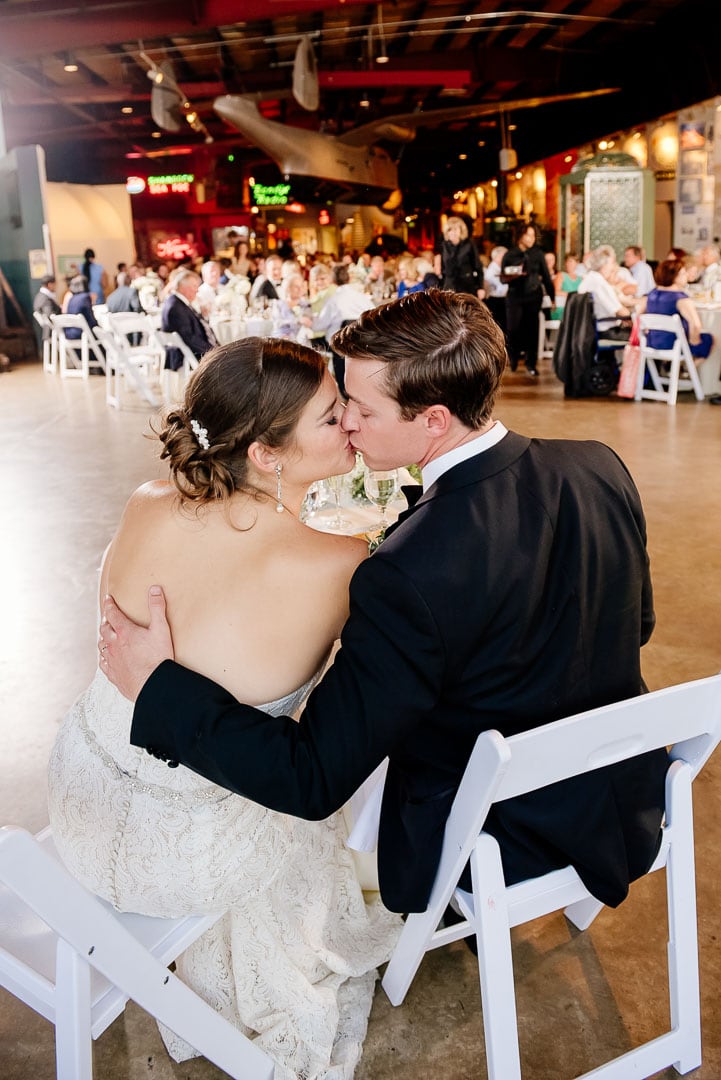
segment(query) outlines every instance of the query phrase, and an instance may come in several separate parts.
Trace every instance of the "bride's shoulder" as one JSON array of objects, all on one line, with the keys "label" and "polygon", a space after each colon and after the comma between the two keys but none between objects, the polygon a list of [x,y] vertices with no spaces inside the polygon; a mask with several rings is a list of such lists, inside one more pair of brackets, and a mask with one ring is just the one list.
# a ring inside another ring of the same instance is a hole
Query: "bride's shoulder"
[{"label": "bride's shoulder", "polygon": [[351,537],[335,535],[314,530],[304,526],[306,534],[306,557],[329,569],[334,566],[339,573],[350,577],[359,564],[368,556],[368,546],[366,541]]},{"label": "bride's shoulder", "polygon": [[126,505],[126,512],[147,511],[175,500],[178,491],[170,482],[158,479],[145,482],[132,493]]}]

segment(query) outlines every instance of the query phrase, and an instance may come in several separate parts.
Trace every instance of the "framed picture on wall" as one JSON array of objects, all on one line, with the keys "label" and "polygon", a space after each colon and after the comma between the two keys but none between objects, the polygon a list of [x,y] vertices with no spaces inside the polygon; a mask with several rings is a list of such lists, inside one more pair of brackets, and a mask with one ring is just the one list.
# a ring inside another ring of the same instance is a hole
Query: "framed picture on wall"
[{"label": "framed picture on wall", "polygon": [[682,152],[679,157],[679,171],[681,175],[688,176],[701,176],[705,174],[707,170],[707,152],[704,150],[688,150]]},{"label": "framed picture on wall", "polygon": [[679,148],[682,150],[691,150],[703,148],[706,144],[706,126],[704,120],[682,122],[679,126]]},{"label": "framed picture on wall", "polygon": [[698,204],[702,202],[702,190],[701,177],[696,178],[684,178],[680,180],[678,189],[679,195],[679,203],[687,205]]},{"label": "framed picture on wall", "polygon": [[73,276],[80,273],[84,259],[81,253],[76,255],[59,255],[57,258],[57,271],[60,276]]}]

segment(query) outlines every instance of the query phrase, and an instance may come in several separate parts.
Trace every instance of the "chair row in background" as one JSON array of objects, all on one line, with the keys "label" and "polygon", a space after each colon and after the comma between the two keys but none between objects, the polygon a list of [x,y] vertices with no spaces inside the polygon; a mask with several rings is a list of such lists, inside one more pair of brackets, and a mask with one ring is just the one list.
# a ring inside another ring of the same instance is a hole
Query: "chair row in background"
[{"label": "chair row in background", "polygon": [[[181,395],[186,379],[199,362],[179,334],[161,331],[157,318],[146,314],[108,312],[104,306],[97,306],[94,310],[99,325],[91,328],[83,314],[45,315],[35,311],[34,316],[43,332],[43,369],[52,374],[58,372],[62,378],[88,378],[92,371],[106,376],[106,404],[121,409],[127,388],[153,407],[158,407],[160,399],[177,400]],[[183,368],[177,373],[164,369],[166,349],[171,347],[181,351],[183,358]],[[74,331],[68,338],[67,330]]]}]

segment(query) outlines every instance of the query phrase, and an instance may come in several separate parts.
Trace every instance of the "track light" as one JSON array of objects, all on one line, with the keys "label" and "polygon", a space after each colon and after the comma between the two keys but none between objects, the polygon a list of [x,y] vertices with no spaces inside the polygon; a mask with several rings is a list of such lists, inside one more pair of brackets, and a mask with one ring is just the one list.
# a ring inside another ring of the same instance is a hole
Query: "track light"
[{"label": "track light", "polygon": [[75,61],[70,53],[66,53],[63,68],[65,72],[74,73],[78,71],[78,65]]},{"label": "track light", "polygon": [[364,93],[361,98],[359,102],[359,107],[364,108],[370,108],[370,102],[366,93]]}]

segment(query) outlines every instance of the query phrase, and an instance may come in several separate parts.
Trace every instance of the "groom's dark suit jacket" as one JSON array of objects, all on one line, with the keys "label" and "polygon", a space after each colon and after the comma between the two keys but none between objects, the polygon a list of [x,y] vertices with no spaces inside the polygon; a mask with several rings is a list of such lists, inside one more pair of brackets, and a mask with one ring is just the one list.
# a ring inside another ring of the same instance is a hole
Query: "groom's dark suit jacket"
[{"label": "groom's dark suit jacket", "polygon": [[[498,445],[444,473],[353,576],[350,613],[334,663],[308,701],[300,722],[270,716],[237,702],[217,685],[168,661],[151,676],[137,702],[131,740],[273,809],[318,820],[340,807],[386,754],[390,759],[382,807],[378,856],[382,898],[393,911],[423,911],[433,882],[450,805],[478,732],[493,728],[506,735],[643,692],[639,654],[654,625],[643,513],[637,491],[624,465],[608,447],[592,442],[532,440],[510,432]],[[508,883],[572,863],[594,896],[614,906],[626,896],[629,881],[645,872],[656,852],[663,806],[666,753],[662,750],[495,806],[486,826],[500,841]]]}]

